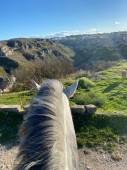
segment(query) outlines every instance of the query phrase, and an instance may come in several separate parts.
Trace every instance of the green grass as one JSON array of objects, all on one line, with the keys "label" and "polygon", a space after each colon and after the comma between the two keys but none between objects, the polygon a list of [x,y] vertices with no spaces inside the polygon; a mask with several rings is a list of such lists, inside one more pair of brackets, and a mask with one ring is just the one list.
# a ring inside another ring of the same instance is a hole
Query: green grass
[{"label": "green grass", "polygon": [[24,92],[9,93],[4,94],[0,95],[0,104],[14,105],[17,104],[23,106],[31,101],[32,97],[34,94],[34,92],[32,91],[22,91]]},{"label": "green grass", "polygon": [[100,71],[99,74],[104,78],[100,79],[95,79],[93,78],[91,82],[94,84],[93,86],[89,85],[85,88],[81,86],[77,90],[76,94],[75,95],[71,101],[74,104],[94,104],[98,106],[98,110],[105,111],[122,111],[127,112],[127,77],[126,79],[122,79],[121,72],[123,69],[127,68],[127,63],[125,62],[120,62],[119,65],[111,67],[112,68],[102,71]]},{"label": "green grass", "polygon": [[79,105],[82,105],[93,104],[99,107],[103,106],[105,104],[105,100],[104,96],[100,93],[96,93],[91,91],[87,91],[81,90],[77,92],[75,96],[72,100],[73,102]]},{"label": "green grass", "polygon": [[127,142],[127,136],[126,138],[127,130],[127,114],[122,115],[111,115],[107,114],[103,115],[102,114],[88,115],[81,115],[75,114],[74,116],[73,114],[74,123],[77,136],[77,140],[78,144],[79,147],[90,148],[99,149],[103,149],[107,151],[112,153],[114,151],[118,149],[120,145]]},{"label": "green grass", "polygon": [[85,77],[81,77],[79,80],[78,88],[85,89],[87,89],[94,86],[94,84],[89,78]]},{"label": "green grass", "polygon": [[16,142],[17,136],[18,131],[21,123],[22,123],[23,117],[23,115],[14,113],[0,113],[0,144],[4,145],[5,144],[11,143],[12,142]]},{"label": "green grass", "polygon": [[127,77],[126,79],[122,79],[121,72],[123,69],[127,68],[127,64],[126,63],[122,63],[118,66],[116,66],[109,69],[105,71],[100,72],[104,77],[104,79],[100,80],[95,80],[95,82],[96,86],[92,89],[90,89],[97,93],[99,92],[100,93],[104,96],[105,96],[105,105],[103,107],[104,110],[109,110],[114,111],[112,110],[119,111],[123,111],[127,112]]}]

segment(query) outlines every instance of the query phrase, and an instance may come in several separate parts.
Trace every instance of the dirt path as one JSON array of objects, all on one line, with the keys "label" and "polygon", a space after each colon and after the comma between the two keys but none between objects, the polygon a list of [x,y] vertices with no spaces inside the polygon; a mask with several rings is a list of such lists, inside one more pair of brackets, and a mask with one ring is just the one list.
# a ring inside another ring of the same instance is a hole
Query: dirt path
[{"label": "dirt path", "polygon": [[115,161],[112,159],[110,154],[104,152],[102,153],[97,152],[93,151],[92,151],[87,155],[83,154],[83,151],[81,150],[79,151],[80,165],[80,170],[127,170],[127,149],[125,150],[120,153],[122,157],[123,158],[119,161]]},{"label": "dirt path", "polygon": [[15,162],[15,158],[18,151],[18,147],[13,147],[9,146],[9,145],[5,147],[6,146],[1,146],[0,144],[0,170],[12,170],[13,167]]},{"label": "dirt path", "polygon": [[[83,152],[83,150],[79,150],[80,168],[80,170],[127,170],[127,149],[126,149],[121,153],[122,157],[122,160],[118,161],[116,161],[112,160],[110,155],[103,152],[104,153],[99,153],[91,151],[90,152],[89,154],[85,155]],[[17,146],[13,147],[7,146],[8,147],[2,146],[0,144],[0,170],[12,170],[13,167],[16,162],[15,163],[15,158],[18,151],[18,147]]]}]

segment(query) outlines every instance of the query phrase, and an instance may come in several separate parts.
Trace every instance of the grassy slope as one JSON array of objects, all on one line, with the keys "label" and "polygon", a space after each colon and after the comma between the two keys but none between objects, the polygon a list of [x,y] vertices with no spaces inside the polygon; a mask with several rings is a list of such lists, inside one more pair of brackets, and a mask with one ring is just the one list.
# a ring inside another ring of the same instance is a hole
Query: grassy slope
[{"label": "grassy slope", "polygon": [[[116,150],[120,150],[123,146],[124,148],[127,141],[127,136],[126,138],[127,132],[127,79],[122,79],[121,74],[122,70],[127,68],[127,64],[126,62],[122,62],[118,65],[106,70],[99,73],[104,78],[100,80],[97,80],[93,79],[94,85],[95,86],[85,89],[83,89],[79,88],[74,98],[71,101],[73,105],[74,103],[81,104],[88,104],[93,103],[97,105],[98,105],[98,110],[97,114],[93,115],[79,115],[73,115],[74,117],[74,123],[77,135],[78,146],[84,148],[84,152],[87,152],[87,148],[91,148],[98,149],[98,150],[103,149],[111,153],[112,158],[117,160],[121,159],[115,152]],[[115,110],[115,114],[110,114],[114,112]],[[67,82],[66,80],[66,84],[70,84]],[[102,113],[104,114],[99,114]]]},{"label": "grassy slope", "polygon": [[11,105],[16,105],[14,104],[18,105],[21,105],[21,107],[25,105],[26,104],[31,101],[32,97],[34,94],[34,92],[32,91],[24,91],[22,92],[18,92],[12,93],[2,94],[0,97],[0,104]]},{"label": "grassy slope", "polygon": [[127,112],[127,79],[122,79],[121,74],[121,72],[122,70],[127,68],[127,63],[120,62],[119,66],[116,66],[104,71],[103,71],[99,73],[105,77],[101,80],[97,81],[97,80],[95,81],[96,85],[92,90],[97,93],[101,93],[105,99],[105,102],[102,108],[105,110],[122,111]]},{"label": "grassy slope", "polygon": [[[98,74],[100,74],[104,77],[102,79],[98,80],[91,80],[94,82],[94,86],[86,89],[78,88],[76,93],[73,99],[69,100],[74,104],[88,104],[92,103],[96,104],[101,111],[122,111],[127,112],[127,79],[122,79],[121,75],[121,71],[126,68],[127,68],[127,63],[123,62],[122,62],[117,66],[115,66],[107,70],[103,71],[102,71]],[[32,97],[34,93],[31,91],[23,91],[25,92],[21,92],[6,94],[4,94],[0,96],[0,104],[18,104],[23,105],[27,103]],[[66,80],[62,80],[66,87],[74,82],[74,78],[69,78]]]},{"label": "grassy slope", "polygon": [[[94,86],[92,87],[84,88],[84,89],[79,87],[73,99],[71,99],[72,104],[94,104],[98,106],[98,110],[99,112],[110,111],[120,111],[127,113],[127,77],[126,79],[122,79],[121,72],[122,70],[127,68],[127,63],[125,62],[120,62],[119,65],[111,67],[110,69],[103,71],[99,72],[102,78],[100,79],[96,79],[92,78],[92,82],[94,82]],[[71,80],[70,78],[70,80],[66,80],[63,82],[67,85],[68,85],[70,81],[73,82],[75,80]]]}]

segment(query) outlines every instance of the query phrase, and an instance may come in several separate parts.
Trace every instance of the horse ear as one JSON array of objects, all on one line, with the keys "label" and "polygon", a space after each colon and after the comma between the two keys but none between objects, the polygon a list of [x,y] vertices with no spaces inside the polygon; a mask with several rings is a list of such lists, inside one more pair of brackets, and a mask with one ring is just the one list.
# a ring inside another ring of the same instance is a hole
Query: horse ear
[{"label": "horse ear", "polygon": [[65,89],[64,92],[68,98],[74,97],[73,96],[76,91],[78,84],[79,80],[76,80],[75,83],[74,83]]},{"label": "horse ear", "polygon": [[31,80],[33,86],[36,91],[39,91],[40,87],[40,85],[39,85],[33,80]]}]

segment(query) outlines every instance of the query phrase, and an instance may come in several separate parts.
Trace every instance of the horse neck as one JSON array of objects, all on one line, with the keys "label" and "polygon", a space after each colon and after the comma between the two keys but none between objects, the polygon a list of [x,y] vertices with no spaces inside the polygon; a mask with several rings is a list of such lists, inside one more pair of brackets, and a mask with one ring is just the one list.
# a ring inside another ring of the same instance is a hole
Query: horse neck
[{"label": "horse neck", "polygon": [[[38,166],[40,168],[38,169],[49,170],[78,170],[77,159],[78,161],[77,154],[77,148],[74,129],[71,114],[68,100],[65,95],[63,98],[63,94],[61,94],[54,97],[51,95],[50,99],[38,97],[34,100],[31,106],[28,116],[21,129],[22,139],[19,156],[22,157],[20,164],[17,168],[17,170],[23,170],[21,169],[30,170],[36,170]],[[32,151],[34,148],[35,152]],[[26,168],[26,167],[30,167],[31,168]],[[35,164],[33,167],[33,163]],[[41,124],[41,129],[40,127]]]},{"label": "horse neck", "polygon": [[65,120],[64,118],[65,126],[65,136],[64,138],[65,142],[65,146],[66,162],[66,170],[78,170],[78,160],[77,145],[75,133],[74,128],[73,122],[71,114],[71,112],[70,108],[69,103],[66,98],[66,96],[64,96],[65,100],[64,98],[64,116]]}]

